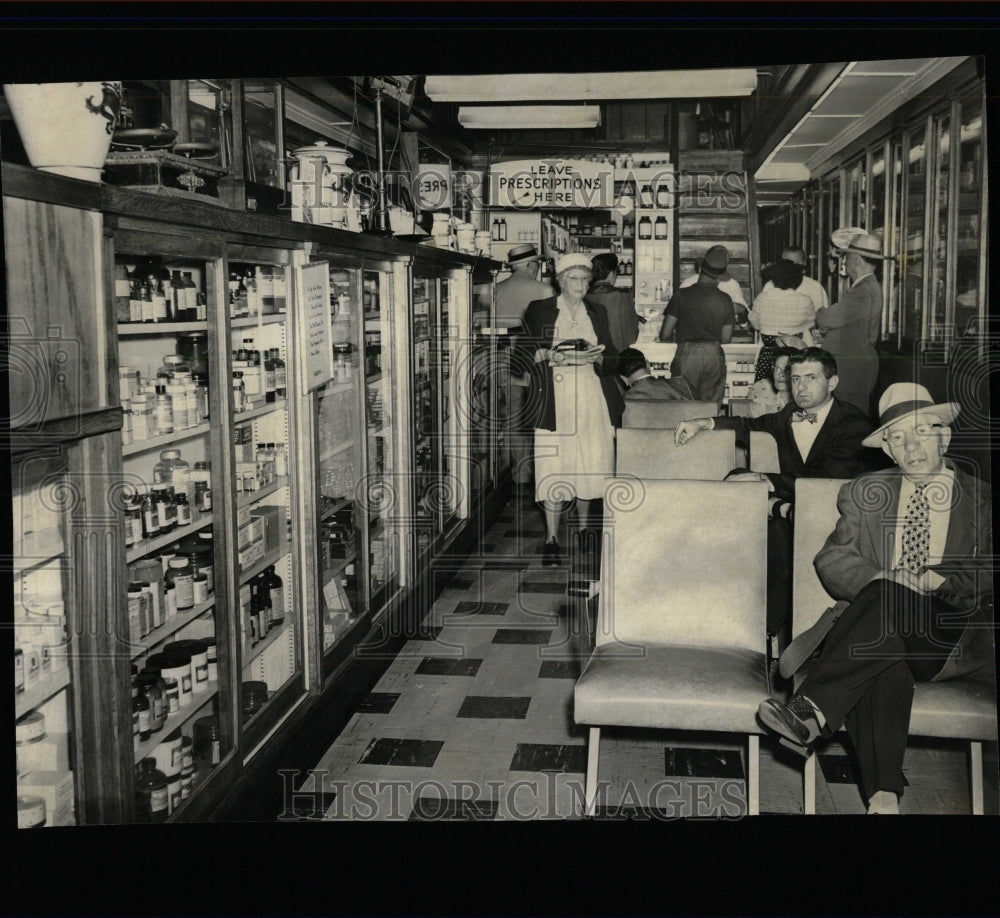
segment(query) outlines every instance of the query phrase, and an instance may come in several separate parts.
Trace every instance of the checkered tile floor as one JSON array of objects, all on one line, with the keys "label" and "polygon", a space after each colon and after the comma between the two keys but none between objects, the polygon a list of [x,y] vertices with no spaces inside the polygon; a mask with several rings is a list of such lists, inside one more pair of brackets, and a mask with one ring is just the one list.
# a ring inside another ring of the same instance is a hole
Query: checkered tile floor
[{"label": "checkered tile floor", "polygon": [[[542,518],[529,493],[515,496],[485,538],[480,554],[469,558],[427,615],[418,638],[407,643],[319,762],[299,783],[296,810],[302,818],[341,820],[500,820],[581,818],[587,731],[573,722],[573,688],[581,666],[565,587],[572,576],[565,559],[559,568],[541,567]],[[606,783],[596,817],[605,819],[738,818],[745,815],[745,763],[737,744],[725,736],[607,728],[602,731],[600,779]],[[963,746],[913,740],[907,753],[905,771],[908,785],[900,806],[903,813],[964,814],[970,811],[967,757]],[[802,813],[801,760],[764,736],[761,742],[760,808],[763,815]],[[822,750],[817,777],[818,814],[863,814],[849,750],[833,741]],[[996,748],[986,750],[986,812],[997,812]]]}]

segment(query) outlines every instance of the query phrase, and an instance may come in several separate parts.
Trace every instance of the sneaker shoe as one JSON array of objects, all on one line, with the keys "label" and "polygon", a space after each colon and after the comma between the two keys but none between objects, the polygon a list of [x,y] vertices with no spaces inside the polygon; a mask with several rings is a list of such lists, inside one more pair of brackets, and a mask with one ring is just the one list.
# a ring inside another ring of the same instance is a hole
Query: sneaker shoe
[{"label": "sneaker shoe", "polygon": [[559,546],[555,536],[544,544],[543,549],[542,566],[560,566]]},{"label": "sneaker shoe", "polygon": [[802,754],[807,756],[811,746],[820,735],[821,730],[813,706],[801,695],[793,694],[786,704],[772,698],[766,699],[759,704],[758,717],[765,726],[788,741],[790,745]]}]

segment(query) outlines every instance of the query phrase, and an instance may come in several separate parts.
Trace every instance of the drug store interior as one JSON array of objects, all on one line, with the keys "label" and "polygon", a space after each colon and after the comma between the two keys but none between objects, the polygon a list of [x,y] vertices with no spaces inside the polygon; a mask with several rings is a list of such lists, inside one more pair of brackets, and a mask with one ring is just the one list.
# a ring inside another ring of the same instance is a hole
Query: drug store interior
[{"label": "drug store interior", "polygon": [[[665,304],[711,246],[722,244],[748,305],[761,289],[760,270],[791,244],[804,248],[809,273],[835,302],[847,285],[828,249],[833,230],[853,226],[880,239],[885,253],[878,387],[916,379],[938,398],[961,393],[952,451],[989,478],[986,93],[983,59],[973,54],[876,57],[789,65],[775,44],[730,66],[591,70],[553,76],[548,67],[394,76],[161,78],[155,57],[114,81],[5,83],[0,118],[8,323],[18,827],[245,821],[582,819],[588,729],[573,722],[573,687],[588,656],[601,579],[541,565],[542,518],[532,494],[512,485],[505,335],[494,318],[494,292],[513,246],[536,245],[544,279],[562,254],[615,252],[642,323],[637,343],[657,375],[667,375],[676,344],[656,340]],[[598,818],[631,806],[688,815],[807,813],[801,765],[760,739],[759,799],[750,801],[747,751],[725,734],[627,730],[604,741],[601,766],[610,786]],[[904,812],[965,813],[976,806],[962,740],[912,738]],[[815,771],[813,813],[864,813],[846,746],[833,743]],[[721,413],[738,413],[751,383],[760,334],[745,324],[725,346],[728,386]],[[981,745],[979,807],[997,813],[996,729]],[[651,802],[647,788],[667,780],[667,796]],[[471,799],[455,791],[463,781],[478,787]]]}]

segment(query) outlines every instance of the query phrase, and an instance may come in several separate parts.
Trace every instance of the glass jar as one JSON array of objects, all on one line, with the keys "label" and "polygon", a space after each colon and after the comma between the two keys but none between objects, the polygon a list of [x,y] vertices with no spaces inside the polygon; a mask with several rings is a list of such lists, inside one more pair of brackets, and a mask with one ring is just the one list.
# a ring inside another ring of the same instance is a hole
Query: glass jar
[{"label": "glass jar", "polygon": [[167,819],[169,812],[168,782],[165,775],[157,769],[155,759],[147,756],[139,764],[135,781],[136,815],[141,822],[162,823]]},{"label": "glass jar", "polygon": [[183,556],[172,559],[169,563],[169,568],[166,575],[167,582],[173,585],[176,591],[175,598],[177,611],[182,612],[193,608],[194,602],[193,574],[187,557]]},{"label": "glass jar", "polygon": [[196,769],[203,773],[216,767],[221,762],[221,732],[218,718],[215,714],[196,719],[193,723],[192,744]]},{"label": "glass jar", "polygon": [[165,697],[160,685],[160,678],[155,672],[139,673],[136,679],[140,692],[146,696],[149,705],[151,724],[151,732],[156,733],[162,730],[167,718],[168,711]]}]

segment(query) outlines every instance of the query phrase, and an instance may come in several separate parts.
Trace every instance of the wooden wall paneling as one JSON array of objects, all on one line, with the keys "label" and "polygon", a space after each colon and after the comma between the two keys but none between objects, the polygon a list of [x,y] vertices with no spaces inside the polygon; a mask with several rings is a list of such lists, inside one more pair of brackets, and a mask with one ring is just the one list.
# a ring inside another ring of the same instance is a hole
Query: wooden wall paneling
[{"label": "wooden wall paneling", "polygon": [[604,125],[605,137],[608,142],[617,142],[621,140],[621,133],[622,129],[621,118],[621,107],[619,103],[610,102],[603,105],[602,120]]},{"label": "wooden wall paneling", "polygon": [[133,751],[126,585],[124,519],[119,504],[121,496],[121,437],[119,431],[75,441],[69,448],[70,466],[68,496],[70,521],[69,559],[71,608],[75,611],[70,627],[76,781],[82,809],[77,815],[78,821],[90,824],[113,824],[134,820],[133,799],[123,790],[132,787]]},{"label": "wooden wall paneling", "polygon": [[662,102],[646,103],[646,136],[648,140],[662,140],[669,139],[669,126],[668,121],[670,110],[670,103]]},{"label": "wooden wall paneling", "polygon": [[631,102],[621,104],[621,141],[641,141],[646,139],[646,117],[645,104],[640,102]]},{"label": "wooden wall paneling", "polygon": [[100,215],[94,212],[16,198],[4,197],[4,215],[10,355],[9,394],[12,407],[11,426],[31,427],[56,418],[79,416],[108,406],[108,382],[105,361],[108,345],[103,309]]}]

